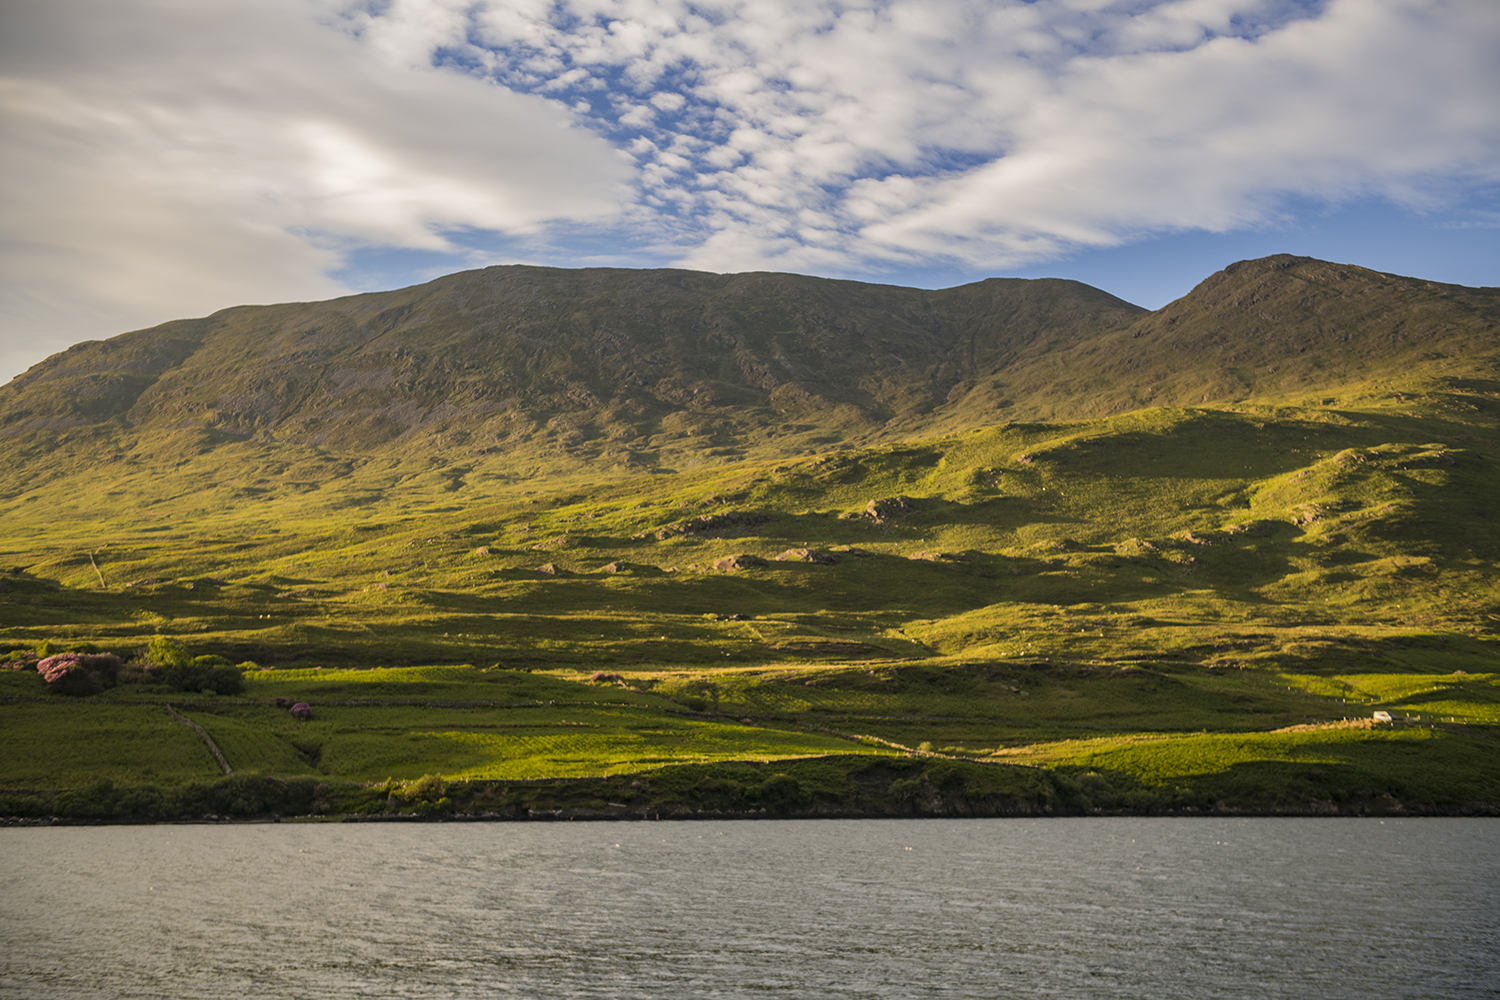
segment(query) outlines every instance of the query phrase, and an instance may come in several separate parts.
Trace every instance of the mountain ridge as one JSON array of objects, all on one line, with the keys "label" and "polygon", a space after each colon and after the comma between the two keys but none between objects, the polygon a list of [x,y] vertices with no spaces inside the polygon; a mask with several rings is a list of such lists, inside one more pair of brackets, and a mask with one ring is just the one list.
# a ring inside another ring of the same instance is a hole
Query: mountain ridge
[{"label": "mountain ridge", "polygon": [[281,464],[307,452],[344,457],[328,473],[378,459],[413,472],[447,466],[455,482],[474,470],[509,482],[569,472],[636,473],[754,457],[791,456],[955,432],[1008,421],[1091,419],[1151,406],[1224,405],[1272,394],[1364,392],[1374,376],[1463,373],[1496,356],[1500,290],[1436,284],[1287,254],[1231,264],[1164,308],[1149,312],[1087,285],[1062,279],[989,279],[948,289],[928,290],[764,272],[722,275],[680,270],[560,269],[513,265],[452,274],[421,285],[312,303],[238,307],[70,347],[0,387],[0,452],[18,472],[5,496],[112,461],[161,471],[221,451],[228,470],[276,456]]},{"label": "mountain ridge", "polygon": [[[925,397],[950,386],[965,359],[952,356],[960,348],[976,349],[972,331],[952,331],[953,318],[932,315],[931,298],[982,300],[996,286],[1012,291],[1003,305],[1026,322],[1038,289],[1065,289],[1121,314],[1135,308],[1076,282],[984,282],[943,293],[785,275],[709,275],[693,272],[510,268],[460,273],[412,288],[308,304],[235,308],[75,347],[21,375],[0,393],[72,381],[74,393],[101,405],[74,407],[77,416],[124,416],[132,426],[151,423],[152,388],[173,389],[197,366],[219,383],[204,387],[231,404],[214,422],[232,432],[300,416],[321,417],[350,383],[357,394],[372,389],[434,409],[458,396],[458,409],[489,410],[532,388],[532,410],[547,420],[559,409],[536,397],[551,396],[593,409],[628,401],[659,413],[725,404],[756,404],[780,410],[833,410],[852,405],[841,417],[867,423],[932,403]],[[823,367],[852,344],[891,352],[895,365],[869,361],[832,374]],[[324,370],[315,396],[308,397],[284,369],[333,359],[353,366]],[[226,334],[260,341],[257,358],[244,351],[204,364],[204,349],[219,346]],[[350,443],[365,444],[401,435],[388,427],[342,428]],[[916,378],[890,377],[909,360],[930,369],[936,389],[926,392]],[[1045,315],[1028,323],[1031,332],[1049,332],[1075,317]],[[279,376],[229,374],[238,365],[280,366]],[[8,431],[18,422],[12,405],[1,419]],[[602,359],[593,366],[577,356],[582,350]],[[317,444],[330,437],[327,430],[304,437]],[[444,356],[466,350],[478,360]],[[684,291],[703,301],[683,304]],[[371,374],[385,368],[384,384]]]},{"label": "mountain ridge", "polygon": [[[323,810],[407,815],[406,788],[456,784],[452,800],[492,815],[527,815],[540,780],[622,773],[654,809],[762,808],[769,788],[834,809],[862,800],[864,783],[828,777],[838,754],[881,754],[888,806],[905,815],[948,797],[960,815],[1010,780],[1050,782],[1027,802],[1041,810],[1349,813],[1373,809],[1495,814],[1500,701],[1500,395],[1495,289],[1460,289],[1284,255],[1230,266],[1169,307],[1148,313],[1078,283],[995,281],[935,292],[774,275],[498,269],[331,303],[239,308],[75,348],[0,390],[0,554],[0,705],[6,716],[0,815],[196,818],[192,783],[222,768],[161,706],[163,697],[210,736],[236,774],[278,789],[300,777],[344,803]],[[100,669],[65,699],[54,671]],[[773,761],[753,781],[743,761]]]}]

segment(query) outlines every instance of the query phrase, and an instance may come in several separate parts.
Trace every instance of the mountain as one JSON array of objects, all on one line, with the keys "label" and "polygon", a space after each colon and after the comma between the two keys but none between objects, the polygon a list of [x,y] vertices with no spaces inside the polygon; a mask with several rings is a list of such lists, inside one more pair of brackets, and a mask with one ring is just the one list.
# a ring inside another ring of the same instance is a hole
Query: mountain
[{"label": "mountain", "polygon": [[1314,387],[1323,392],[1380,372],[1493,351],[1500,291],[1442,285],[1303,258],[1280,256],[1230,265],[1166,308],[1150,313],[1072,280],[995,279],[934,291],[778,274],[715,275],[690,271],[500,267],[455,274],[412,288],[305,304],[244,307],[74,346],[0,387],[0,447],[23,466],[46,460],[62,439],[100,456],[201,451],[236,442],[271,442],[354,455],[456,452],[477,460],[498,453],[542,469],[584,465],[644,469],[750,454],[783,454],[1008,420],[1089,418],[1148,405],[1214,403]]},{"label": "mountain", "polygon": [[915,422],[943,406],[957,388],[1009,365],[1084,341],[1139,316],[1143,311],[1076,281],[991,280],[938,292],[775,274],[714,275],[687,271],[497,267],[449,276],[414,288],[310,304],[239,308],[75,347],[40,364],[0,390],[0,433],[11,439],[76,427],[113,430],[131,439],[187,430],[200,431],[207,441],[275,440],[338,451],[399,450],[417,440],[427,447],[439,436],[472,452],[524,449],[635,466],[654,466],[664,454],[739,453],[774,434],[781,449],[806,448],[809,441],[870,433],[893,421]]},{"label": "mountain", "polygon": [[[621,774],[614,785],[567,785],[568,808],[740,814],[989,815],[1113,811],[1500,814],[1500,294],[1281,255],[1232,265],[1154,313],[1074,282],[992,280],[936,292],[772,274],[489,268],[406,289],[321,303],[244,307],[73,347],[0,388],[0,692],[0,815],[147,818],[266,814],[302,777],[297,808],[521,816],[563,807],[530,780]],[[112,673],[121,683],[75,701],[49,693],[37,660],[62,650]],[[276,702],[313,706],[295,718]]]},{"label": "mountain", "polygon": [[1383,393],[1379,378],[1463,378],[1495,368],[1500,290],[1444,285],[1283,254],[1228,266],[1167,307],[1151,313],[1076,281],[995,279],[934,291],[780,274],[720,275],[678,270],[562,269],[510,266],[454,274],[416,287],[312,303],[241,307],[71,347],[0,387],[0,460],[13,472],[0,487],[0,514],[35,508],[63,521],[131,509],[149,518],[251,510],[259,501],[297,496],[308,509],[432,505],[576,476],[588,481],[911,440],[1012,421],[1093,419],[1150,406],[1218,405],[1271,397],[1333,399]]},{"label": "mountain", "polygon": [[[1051,366],[1063,395],[1081,395],[1091,382],[1114,387],[1110,406],[1183,405],[1305,393],[1332,393],[1386,375],[1441,374],[1454,366],[1444,363],[1458,358],[1459,366],[1497,356],[1500,288],[1469,288],[1408,278],[1306,258],[1280,255],[1233,264],[1205,280],[1187,295],[1104,339],[1064,352],[1065,362]],[[1067,372],[1086,373],[1074,381]]]}]

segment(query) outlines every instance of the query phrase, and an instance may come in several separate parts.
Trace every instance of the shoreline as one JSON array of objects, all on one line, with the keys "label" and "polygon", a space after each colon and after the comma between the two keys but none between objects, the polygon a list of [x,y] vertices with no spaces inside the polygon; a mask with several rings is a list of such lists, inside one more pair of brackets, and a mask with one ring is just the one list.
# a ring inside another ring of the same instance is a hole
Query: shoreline
[{"label": "shoreline", "polygon": [[1323,764],[1235,770],[1149,785],[1124,772],[1063,766],[1051,768],[946,759],[848,754],[763,762],[739,761],[681,764],[606,776],[510,780],[448,780],[438,775],[376,784],[337,783],[310,776],[288,778],[242,773],[181,785],[120,787],[107,780],[69,790],[0,789],[0,822],[2,826],[265,822],[641,822],[709,820],[1114,817],[1299,817],[1500,816],[1500,800],[1481,784],[1452,786],[1400,782],[1360,769]]}]

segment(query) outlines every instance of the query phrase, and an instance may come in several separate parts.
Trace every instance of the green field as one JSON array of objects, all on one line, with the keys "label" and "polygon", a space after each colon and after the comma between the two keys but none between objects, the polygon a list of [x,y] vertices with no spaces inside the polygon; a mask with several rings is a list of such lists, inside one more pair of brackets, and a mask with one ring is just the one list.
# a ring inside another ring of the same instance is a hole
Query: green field
[{"label": "green field", "polygon": [[[240,667],[243,690],[222,696],[132,681],[81,699],[49,693],[34,669],[0,670],[0,783],[13,814],[155,818],[199,812],[440,810],[513,815],[521,792],[556,809],[642,808],[956,814],[1052,811],[1500,811],[1500,398],[1491,324],[1456,328],[1490,351],[1330,355],[1265,394],[1058,419],[985,419],[984,407],[942,410],[914,430],[816,440],[817,419],[786,440],[752,435],[737,453],[673,468],[598,463],[553,449],[545,434],[500,449],[409,442],[373,452],[264,434],[185,439],[177,430],[138,434],[119,421],[10,438],[19,475],[0,500],[0,654],[106,650],[138,663],[155,637]],[[1129,369],[1130,336],[1093,341],[1100,378]],[[270,781],[258,791],[212,792],[224,769],[184,718],[202,727],[240,781]],[[1150,353],[1196,392],[1190,351]],[[302,722],[276,700],[312,706]]]}]

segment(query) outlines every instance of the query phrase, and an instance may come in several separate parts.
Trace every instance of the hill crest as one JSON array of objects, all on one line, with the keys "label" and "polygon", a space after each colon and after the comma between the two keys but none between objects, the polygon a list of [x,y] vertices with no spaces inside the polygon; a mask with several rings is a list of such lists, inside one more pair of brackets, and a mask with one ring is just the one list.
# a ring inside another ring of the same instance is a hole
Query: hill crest
[{"label": "hill crest", "polygon": [[1443,372],[1495,354],[1500,290],[1443,285],[1287,254],[1230,264],[1163,309],[1148,312],[1086,284],[1060,279],[990,279],[949,289],[927,290],[774,273],[716,274],[681,270],[559,269],[513,265],[454,274],[408,288],[311,303],[239,307],[71,347],[0,387],[0,449],[27,482],[67,475],[66,468],[128,458],[158,466],[238,445],[297,455],[309,448],[362,463],[379,455],[399,465],[502,463],[510,480],[567,470],[655,471],[745,457],[788,455],[957,431],[1013,420],[1092,418],[1149,406],[1218,404],[1288,393],[1328,393],[1386,375]]}]

